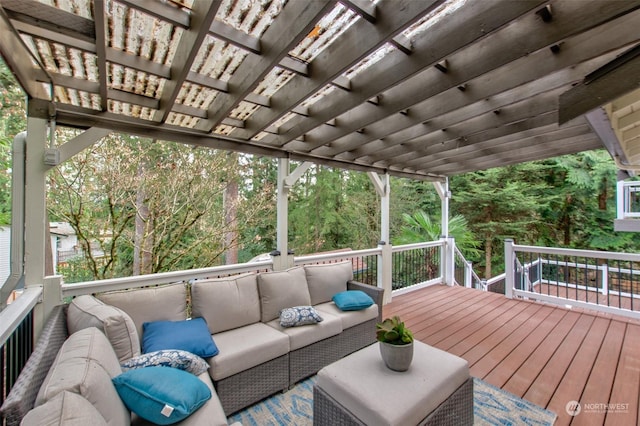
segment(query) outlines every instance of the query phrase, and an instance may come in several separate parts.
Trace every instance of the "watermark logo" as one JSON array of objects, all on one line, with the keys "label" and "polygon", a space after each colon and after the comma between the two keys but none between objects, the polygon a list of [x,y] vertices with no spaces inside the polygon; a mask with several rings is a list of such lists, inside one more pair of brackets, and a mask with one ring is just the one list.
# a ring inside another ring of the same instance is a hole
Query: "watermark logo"
[{"label": "watermark logo", "polygon": [[571,416],[576,416],[582,413],[622,413],[629,413],[629,403],[583,403],[573,400],[567,403],[565,407],[566,412]]},{"label": "watermark logo", "polygon": [[567,403],[565,407],[567,413],[571,416],[576,416],[580,413],[582,408],[579,402],[574,400],[572,400]]}]

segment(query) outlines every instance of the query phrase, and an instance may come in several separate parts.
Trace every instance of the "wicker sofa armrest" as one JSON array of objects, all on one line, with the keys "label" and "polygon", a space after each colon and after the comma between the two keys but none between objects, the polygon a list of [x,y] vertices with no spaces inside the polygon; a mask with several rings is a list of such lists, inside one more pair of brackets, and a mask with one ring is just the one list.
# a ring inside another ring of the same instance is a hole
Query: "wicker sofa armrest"
[{"label": "wicker sofa armrest", "polygon": [[32,409],[40,387],[56,357],[57,353],[68,336],[66,321],[65,305],[59,305],[54,308],[41,334],[33,351],[0,409],[0,414],[4,417],[7,426],[17,426],[28,411]]},{"label": "wicker sofa armrest", "polygon": [[370,296],[378,306],[378,322],[382,322],[382,310],[384,289],[380,288],[376,286],[366,284],[356,281],[351,280],[347,282],[347,290],[360,290],[364,292]]}]

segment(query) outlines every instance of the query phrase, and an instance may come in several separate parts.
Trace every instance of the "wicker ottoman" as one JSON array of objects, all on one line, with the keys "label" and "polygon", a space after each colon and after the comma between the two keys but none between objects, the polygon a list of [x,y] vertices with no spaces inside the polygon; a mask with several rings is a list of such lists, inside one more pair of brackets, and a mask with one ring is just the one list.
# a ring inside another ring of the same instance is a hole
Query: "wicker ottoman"
[{"label": "wicker ottoman", "polygon": [[396,372],[387,368],[380,357],[378,342],[323,368],[319,371],[314,389],[314,425],[365,425],[369,426],[384,425],[473,425],[473,380],[469,374],[468,362],[463,359],[415,340],[413,363],[407,372]]}]

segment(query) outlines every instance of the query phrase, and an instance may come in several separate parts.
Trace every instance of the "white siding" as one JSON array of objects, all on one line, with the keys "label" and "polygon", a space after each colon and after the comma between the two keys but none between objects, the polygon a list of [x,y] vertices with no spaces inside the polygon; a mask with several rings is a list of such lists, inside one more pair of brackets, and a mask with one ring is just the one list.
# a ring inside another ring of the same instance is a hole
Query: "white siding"
[{"label": "white siding", "polygon": [[1,226],[0,229],[0,285],[4,284],[4,283],[10,274],[10,252],[11,230],[10,226]]}]

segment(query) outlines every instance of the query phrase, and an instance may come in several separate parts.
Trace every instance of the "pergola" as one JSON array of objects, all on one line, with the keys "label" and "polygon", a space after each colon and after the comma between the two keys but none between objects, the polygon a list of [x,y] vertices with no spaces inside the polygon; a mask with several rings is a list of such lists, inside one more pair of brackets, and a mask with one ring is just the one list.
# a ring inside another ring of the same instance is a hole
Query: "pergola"
[{"label": "pergola", "polygon": [[[0,0],[0,52],[28,95],[28,126],[26,139],[25,264],[44,265],[45,205],[45,173],[111,132],[122,132],[156,139],[280,158],[280,212],[286,211],[286,190],[311,162],[370,173],[384,204],[388,199],[389,175],[438,182],[446,209],[446,177],[451,175],[606,147],[622,169],[632,170],[640,168],[640,8],[639,0],[375,0]],[[86,130],[70,141],[55,141],[47,135],[57,125]],[[279,216],[278,249],[287,254],[286,217]],[[26,271],[26,282],[41,283],[45,272],[37,267]],[[289,160],[302,161],[298,170],[290,171]]]}]

